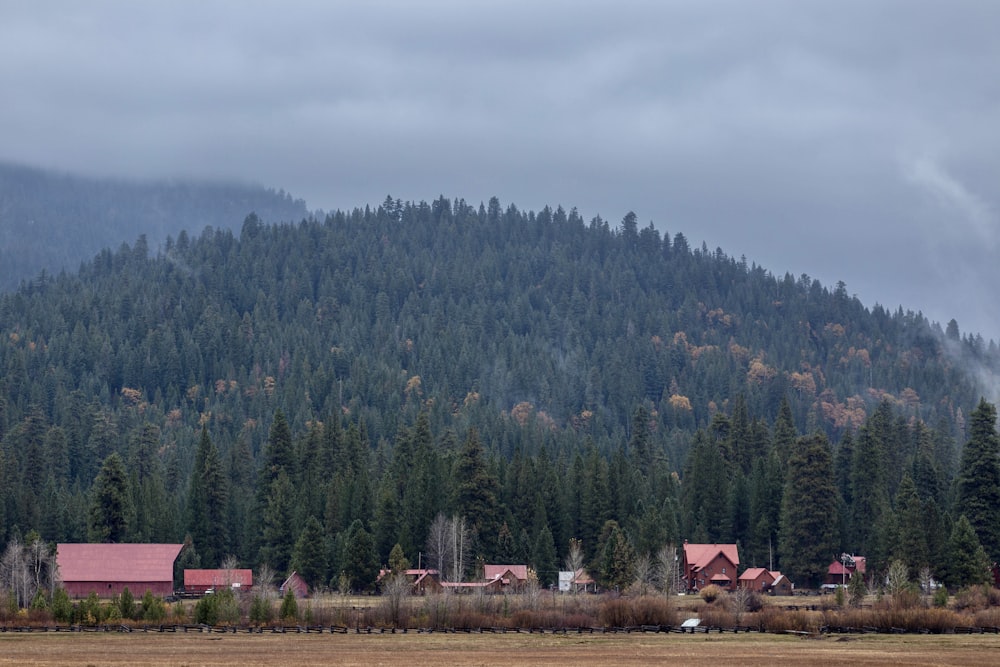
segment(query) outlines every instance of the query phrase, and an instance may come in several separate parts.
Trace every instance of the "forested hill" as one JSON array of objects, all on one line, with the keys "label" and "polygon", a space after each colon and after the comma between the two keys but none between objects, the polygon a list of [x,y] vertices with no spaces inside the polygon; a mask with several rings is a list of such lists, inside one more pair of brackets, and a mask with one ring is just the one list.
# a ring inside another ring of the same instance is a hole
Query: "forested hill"
[{"label": "forested hill", "polygon": [[[725,509],[732,485],[747,480],[771,451],[788,457],[788,434],[824,432],[837,454],[875,417],[885,430],[884,492],[890,499],[916,454],[930,446],[941,489],[952,483],[967,416],[985,390],[965,368],[996,369],[996,348],[928,323],[920,314],[867,309],[841,285],[831,290],[806,277],[774,276],[763,268],[638,224],[632,213],[616,225],[560,209],[528,213],[492,200],[484,207],[446,199],[408,204],[389,198],[380,206],[292,224],[267,225],[251,214],[237,235],[226,228],[178,234],[153,255],[143,241],[99,254],[76,274],[39,279],[0,299],[1,537],[37,528],[45,539],[179,540],[190,534],[207,567],[231,553],[251,566],[266,561],[280,570],[305,559],[294,545],[319,539],[330,545],[317,577],[324,584],[346,566],[346,545],[370,533],[379,563],[397,541],[415,561],[437,512],[469,517],[482,559],[533,563],[548,578],[574,536],[593,559],[610,537],[607,520],[615,520],[637,552],[668,539],[740,540],[749,554],[766,554],[777,537],[777,515],[757,534]],[[700,474],[686,454],[703,442],[719,442],[721,481],[676,484]],[[128,496],[118,529],[91,488],[124,478]],[[843,532],[842,548],[866,548],[865,538]]]},{"label": "forested hill", "polygon": [[296,220],[307,215],[305,203],[283,192],[247,185],[182,182],[135,182],[87,178],[0,162],[0,290],[9,290],[44,271],[53,274],[65,269],[74,273],[83,261],[88,260],[105,247],[116,248],[124,240],[131,242],[143,234],[155,248],[169,235],[176,235],[182,230],[201,230],[208,225],[217,228],[238,228],[240,222],[251,210],[267,221]]}]

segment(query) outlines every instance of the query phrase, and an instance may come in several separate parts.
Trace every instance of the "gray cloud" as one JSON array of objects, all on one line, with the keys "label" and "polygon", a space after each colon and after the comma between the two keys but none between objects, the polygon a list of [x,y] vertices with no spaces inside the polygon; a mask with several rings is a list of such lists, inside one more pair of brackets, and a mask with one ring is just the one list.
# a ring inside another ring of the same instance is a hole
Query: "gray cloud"
[{"label": "gray cloud", "polygon": [[942,323],[956,317],[964,330],[1000,338],[1000,310],[989,305],[1000,272],[994,259],[998,219],[995,186],[1000,176],[1000,45],[991,32],[1000,22],[1000,6],[981,2],[844,1],[572,2],[251,2],[149,3],[44,1],[6,5],[0,25],[0,159],[96,174],[142,177],[208,177],[258,182],[285,189],[324,210],[379,202],[387,194],[409,199],[455,196],[477,202],[495,195],[524,209],[559,204],[616,222],[630,209],[660,228],[753,260],[776,273],[807,273],[830,285],[841,279],[866,303],[917,310]]}]

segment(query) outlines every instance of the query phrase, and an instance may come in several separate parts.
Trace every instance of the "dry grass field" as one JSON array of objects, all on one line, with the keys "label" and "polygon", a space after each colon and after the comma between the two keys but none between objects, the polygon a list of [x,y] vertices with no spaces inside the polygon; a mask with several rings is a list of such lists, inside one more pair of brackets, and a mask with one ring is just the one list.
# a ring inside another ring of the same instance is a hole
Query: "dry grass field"
[{"label": "dry grass field", "polygon": [[183,634],[50,634],[0,634],[0,664],[27,667],[70,666],[235,666],[404,665],[416,667],[454,665],[638,665],[661,664],[702,665],[834,665],[977,665],[1000,664],[1000,635],[948,635],[914,636],[874,635],[808,638],[786,635],[680,635],[676,634],[562,635],[515,634],[495,635],[434,634],[378,635],[228,635],[193,633]]}]

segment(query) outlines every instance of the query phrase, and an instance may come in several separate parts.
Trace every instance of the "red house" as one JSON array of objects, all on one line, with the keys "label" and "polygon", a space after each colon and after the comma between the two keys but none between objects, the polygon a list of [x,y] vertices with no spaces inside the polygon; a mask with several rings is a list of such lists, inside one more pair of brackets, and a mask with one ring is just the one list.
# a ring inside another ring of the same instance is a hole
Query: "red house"
[{"label": "red house", "polygon": [[839,560],[835,560],[830,564],[825,578],[822,587],[826,589],[833,588],[848,584],[854,575],[858,574],[863,577],[866,571],[866,557],[843,554]]},{"label": "red house", "polygon": [[[403,573],[411,583],[412,587],[411,591],[413,595],[424,595],[429,592],[436,593],[442,590],[438,569],[407,569]],[[384,569],[380,571],[378,581],[380,582],[392,572]]]},{"label": "red house", "polygon": [[737,572],[739,564],[738,549],[736,544],[690,544],[685,542],[683,549],[682,577],[685,581],[688,590],[695,591],[713,583],[727,590],[735,590],[737,586]]},{"label": "red house", "polygon": [[170,596],[173,592],[173,565],[183,545],[179,544],[108,544],[62,543],[57,545],[56,561],[62,585],[70,596],[78,598],[86,597],[92,592],[105,599],[119,595],[126,587],[137,599],[147,591],[159,596]]},{"label": "red house", "polygon": [[252,570],[248,569],[184,569],[184,589],[186,593],[201,595],[226,588],[231,588],[235,590],[248,590],[252,588],[253,581]]},{"label": "red house", "polygon": [[738,587],[760,592],[764,592],[768,590],[780,574],[779,572],[772,572],[764,568],[747,568],[738,578]]},{"label": "red house", "polygon": [[528,569],[527,565],[509,565],[487,564],[484,567],[484,581],[489,582],[499,580],[502,588],[506,589],[519,590],[527,583],[528,577]]}]

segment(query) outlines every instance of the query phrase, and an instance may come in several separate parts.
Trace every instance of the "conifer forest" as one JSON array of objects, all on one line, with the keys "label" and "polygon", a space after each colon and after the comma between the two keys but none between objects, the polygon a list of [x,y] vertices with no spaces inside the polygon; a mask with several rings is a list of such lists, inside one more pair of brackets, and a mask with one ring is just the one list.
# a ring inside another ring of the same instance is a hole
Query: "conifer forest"
[{"label": "conifer forest", "polygon": [[0,296],[0,542],[185,542],[178,566],[214,568],[226,562],[283,573],[296,569],[313,587],[370,590],[391,556],[426,566],[442,560],[441,531],[462,535],[463,557],[447,576],[470,579],[482,563],[527,563],[546,587],[554,583],[573,546],[603,588],[629,585],[636,563],[683,541],[739,544],[741,565],[781,569],[801,587],[817,586],[829,563],[841,553],[864,554],[875,572],[901,560],[914,579],[925,571],[952,587],[975,582],[1000,553],[1000,440],[991,381],[1000,369],[997,344],[926,319],[917,311],[864,306],[843,284],[825,286],[807,276],[783,275],[625,215],[621,220],[585,219],[574,209],[520,210],[497,199],[475,205],[456,198],[408,203],[387,197],[380,205],[271,225],[252,213],[238,226],[172,234],[154,249],[145,236],[100,252],[72,272],[43,273]]}]

